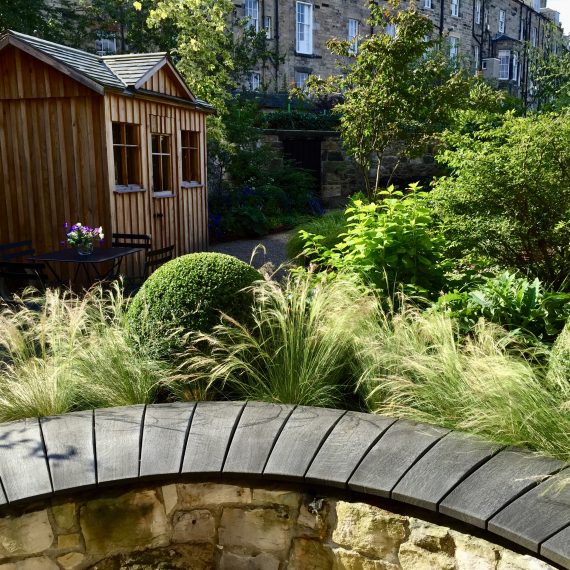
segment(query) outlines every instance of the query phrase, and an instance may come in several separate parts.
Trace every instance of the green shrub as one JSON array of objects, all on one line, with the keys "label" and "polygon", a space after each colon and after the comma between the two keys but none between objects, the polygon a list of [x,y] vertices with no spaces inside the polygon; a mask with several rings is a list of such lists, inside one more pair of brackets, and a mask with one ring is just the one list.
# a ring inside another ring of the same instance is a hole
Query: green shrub
[{"label": "green shrub", "polygon": [[[273,281],[260,281],[254,287],[253,324],[241,323],[226,319],[209,334],[197,336],[198,346],[204,350],[191,349],[183,369],[191,380],[231,397],[302,405],[350,407],[350,397],[354,398],[355,381],[352,372],[356,357],[355,340],[366,327],[365,323],[375,316],[376,299],[367,290],[351,279],[340,277],[331,281],[316,281],[311,273],[300,273],[297,277],[290,276],[283,285]],[[180,384],[182,391],[187,389],[186,384]]]},{"label": "green shrub", "polygon": [[279,111],[265,114],[263,117],[263,123],[264,127],[269,129],[316,130],[336,130],[339,128],[340,118],[338,114],[329,112],[314,112],[291,110],[293,111]]},{"label": "green shrub", "polygon": [[[346,230],[346,219],[343,211],[339,210],[335,210],[327,213],[320,217],[310,220],[296,228],[294,233],[287,243],[287,256],[291,259],[298,258],[307,247],[307,243],[303,238],[301,234],[302,231],[313,236],[323,236],[319,243],[323,248],[331,249],[341,241],[341,236]],[[305,258],[304,261],[313,261],[309,258]]]},{"label": "green shrub", "polygon": [[347,228],[340,242],[331,249],[322,245],[325,237],[300,232],[307,245],[302,253],[323,267],[337,271],[348,271],[357,273],[364,281],[380,290],[391,292],[401,288],[408,293],[419,293],[431,296],[439,290],[443,282],[445,241],[425,201],[426,193],[418,191],[418,184],[410,187],[411,193],[405,195],[391,187],[386,191],[379,193],[383,200],[367,203],[361,200],[354,200],[346,210]]},{"label": "green shrub", "polygon": [[147,279],[133,300],[128,310],[128,317],[132,330],[144,337],[149,331],[158,330],[171,331],[178,328],[182,331],[197,331],[208,332],[220,321],[220,312],[245,321],[249,316],[252,299],[251,292],[242,290],[260,278],[260,274],[251,266],[231,256],[218,253],[196,253],[178,257],[161,267]]},{"label": "green shrub", "polygon": [[[570,351],[570,334],[561,335],[552,357],[546,348],[541,356],[536,354],[536,347],[530,353],[513,344],[513,336],[496,325],[481,321],[467,338],[458,335],[455,321],[442,313],[427,313],[408,307],[395,314],[380,313],[376,326],[363,341],[360,354],[362,371],[360,386],[370,410],[469,432],[509,445],[522,446],[551,454],[566,461],[570,460],[570,371],[566,359]],[[535,363],[538,355],[542,361],[550,362],[550,370]]]},{"label": "green shrub", "polygon": [[484,125],[473,133],[456,133],[447,136],[448,149],[437,158],[451,169],[450,175],[439,180],[431,194],[436,212],[443,220],[446,234],[458,258],[469,254],[476,258],[485,258],[504,268],[517,269],[525,274],[535,276],[556,289],[562,285],[570,272],[570,170],[570,113],[531,115],[520,119],[506,113],[500,126]]},{"label": "green shrub", "polygon": [[450,292],[440,297],[434,307],[436,310],[445,312],[457,320],[461,332],[465,334],[473,330],[478,321],[482,318],[511,330],[543,340],[554,340],[562,330],[570,315],[570,294],[548,292],[544,290],[540,280],[536,279],[532,282],[525,278],[509,272],[504,273],[485,279],[481,285],[470,290]]}]

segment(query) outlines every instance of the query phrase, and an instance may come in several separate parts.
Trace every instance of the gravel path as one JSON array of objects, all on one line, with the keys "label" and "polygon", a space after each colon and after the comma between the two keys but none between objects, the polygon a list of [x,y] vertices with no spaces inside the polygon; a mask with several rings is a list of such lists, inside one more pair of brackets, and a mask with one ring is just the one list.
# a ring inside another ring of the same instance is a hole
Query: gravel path
[{"label": "gravel path", "polygon": [[209,250],[235,256],[246,263],[250,263],[253,251],[260,243],[265,249],[265,253],[261,247],[256,253],[252,263],[257,268],[258,268],[269,262],[276,268],[287,260],[286,251],[286,244],[292,232],[284,232],[266,236],[262,238],[256,239],[239,240],[211,245]]}]

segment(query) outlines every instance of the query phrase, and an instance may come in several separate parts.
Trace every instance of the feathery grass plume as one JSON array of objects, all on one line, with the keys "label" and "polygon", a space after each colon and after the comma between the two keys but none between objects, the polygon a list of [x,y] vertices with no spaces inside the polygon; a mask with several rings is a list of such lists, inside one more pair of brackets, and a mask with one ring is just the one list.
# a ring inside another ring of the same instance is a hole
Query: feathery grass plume
[{"label": "feathery grass plume", "polygon": [[364,323],[375,315],[376,301],[373,295],[353,279],[342,275],[333,280],[327,280],[306,272],[287,277],[282,285],[270,280],[257,282],[252,288],[254,296],[253,324],[249,327],[227,317],[209,334],[195,335],[196,348],[189,350],[183,370],[193,381],[235,397],[283,403],[319,406],[348,406],[344,400],[354,389],[349,377],[355,347],[354,339],[365,328]]},{"label": "feathery grass plume", "polygon": [[[536,352],[531,353],[512,345],[513,338],[500,327],[481,320],[470,337],[458,337],[454,320],[442,314],[422,313],[409,305],[392,314],[380,312],[376,325],[359,349],[362,371],[359,386],[371,410],[474,433],[505,444],[523,446],[542,451],[565,460],[570,460],[570,414],[568,404],[568,369],[560,373],[554,372],[549,376],[536,360]],[[568,349],[568,340],[562,340],[565,344],[558,349],[560,353]]]},{"label": "feathery grass plume", "polygon": [[124,322],[124,300],[119,285],[108,291],[96,286],[81,297],[68,291],[47,290],[44,295],[31,291],[26,291],[13,307],[5,307],[0,314],[0,422],[28,417],[52,415],[95,406],[122,405],[151,402],[163,377],[176,376],[174,366],[155,358],[151,349],[138,344],[127,332]]}]

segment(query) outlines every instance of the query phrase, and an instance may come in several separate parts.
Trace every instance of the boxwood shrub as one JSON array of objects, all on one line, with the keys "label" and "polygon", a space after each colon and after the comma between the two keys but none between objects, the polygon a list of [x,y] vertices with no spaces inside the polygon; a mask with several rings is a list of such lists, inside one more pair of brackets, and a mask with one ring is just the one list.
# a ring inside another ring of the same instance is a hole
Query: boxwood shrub
[{"label": "boxwood shrub", "polygon": [[179,327],[185,331],[209,332],[220,320],[220,313],[222,312],[242,322],[247,321],[252,301],[251,293],[243,290],[262,277],[256,269],[232,256],[219,253],[196,253],[179,257],[169,262],[160,268],[147,279],[130,304],[127,316],[131,329],[140,336],[144,336]]}]

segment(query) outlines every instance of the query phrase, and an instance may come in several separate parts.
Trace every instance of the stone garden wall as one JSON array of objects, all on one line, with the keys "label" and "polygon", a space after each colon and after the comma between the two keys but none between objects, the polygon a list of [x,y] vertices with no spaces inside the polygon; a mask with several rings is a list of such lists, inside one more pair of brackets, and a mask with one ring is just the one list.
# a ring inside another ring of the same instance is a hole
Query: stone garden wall
[{"label": "stone garden wall", "polygon": [[553,567],[533,557],[517,553],[484,540],[404,514],[398,514],[375,506],[331,498],[319,498],[283,487],[254,487],[208,483],[180,483],[167,485],[138,487],[129,491],[118,489],[100,489],[82,493],[70,500],[54,498],[19,511],[14,507],[0,518],[0,570],[55,570],[60,569],[127,570],[204,570],[209,569],[238,570],[508,570],[545,570]]}]

